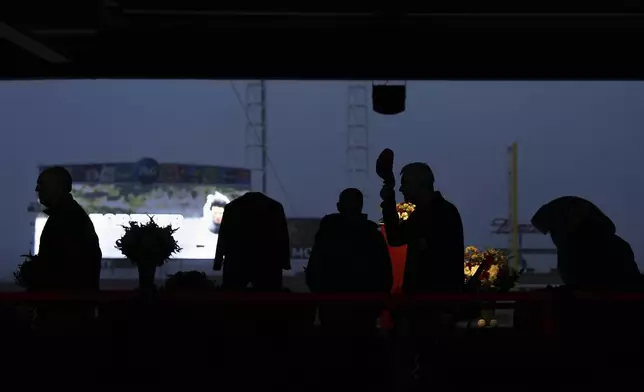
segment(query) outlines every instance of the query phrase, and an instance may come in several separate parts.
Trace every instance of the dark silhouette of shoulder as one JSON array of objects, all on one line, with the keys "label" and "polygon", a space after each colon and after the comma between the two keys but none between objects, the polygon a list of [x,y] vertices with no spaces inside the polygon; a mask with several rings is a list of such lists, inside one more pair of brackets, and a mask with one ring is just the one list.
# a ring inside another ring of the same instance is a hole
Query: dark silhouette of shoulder
[{"label": "dark silhouette of shoulder", "polygon": [[333,213],[324,216],[320,222],[320,227],[327,226],[332,226],[345,224],[352,223],[375,229],[377,230],[379,226],[375,222],[368,219],[366,214],[357,214],[354,216],[349,217],[340,213]]},{"label": "dark silhouette of shoulder", "polygon": [[367,214],[357,214],[348,216],[340,213],[333,213],[325,216],[321,219],[319,229],[315,240],[323,244],[325,239],[333,237],[356,238],[355,236],[359,234],[372,236],[379,240],[381,236],[379,229],[379,225],[367,218]]},{"label": "dark silhouette of shoulder", "polygon": [[384,237],[380,233],[378,224],[368,219],[366,214],[348,214],[335,213],[324,216],[321,220],[319,227],[306,271],[306,278],[307,284],[312,291],[347,292],[357,291],[372,292],[388,292],[391,288],[393,280],[388,250]]},{"label": "dark silhouette of shoulder", "polygon": [[437,197],[435,202],[438,207],[439,205],[441,211],[443,215],[454,218],[457,217],[460,219],[460,213],[457,207],[452,203],[446,199],[437,191]]},{"label": "dark silhouette of shoulder", "polygon": [[271,259],[285,269],[290,269],[290,255],[289,234],[285,212],[281,203],[259,192],[249,192],[231,201],[225,208],[217,246],[219,256],[226,256],[230,262],[233,259],[253,259],[262,255],[271,255]]},{"label": "dark silhouette of shoulder", "polygon": [[[48,209],[44,211],[49,217],[56,230],[53,231],[54,235],[67,235],[71,234],[88,240],[90,244],[98,246],[98,239],[92,222],[85,210],[70,196],[58,207],[54,209]],[[75,237],[77,241],[79,237]]]},{"label": "dark silhouette of shoulder", "polygon": [[247,192],[241,196],[231,201],[227,206],[234,206],[248,204],[268,205],[281,206],[281,203],[260,192]]}]

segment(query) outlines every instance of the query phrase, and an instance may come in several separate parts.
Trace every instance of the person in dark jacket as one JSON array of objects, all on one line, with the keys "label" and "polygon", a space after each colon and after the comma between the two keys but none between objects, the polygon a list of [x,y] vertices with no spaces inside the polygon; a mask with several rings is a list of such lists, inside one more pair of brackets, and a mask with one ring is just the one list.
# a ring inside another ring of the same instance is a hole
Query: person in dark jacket
[{"label": "person in dark jacket", "polygon": [[[43,212],[49,216],[41,234],[39,250],[35,260],[40,264],[43,275],[39,289],[90,295],[99,291],[102,256],[99,240],[92,222],[86,212],[72,197],[72,177],[64,167],[52,167],[43,171],[38,178],[36,189],[41,204],[46,208]],[[75,305],[65,304],[60,306],[54,305],[38,306],[38,325],[46,325],[54,329],[60,328],[81,327],[92,321],[95,315],[95,306],[82,304]]]},{"label": "person in dark jacket", "polygon": [[403,293],[460,292],[463,286],[464,239],[462,222],[458,209],[443,197],[440,192],[434,190],[434,176],[429,166],[423,163],[412,163],[405,166],[401,172],[402,176],[400,190],[406,201],[416,206],[414,211],[406,221],[400,221],[397,210],[393,183],[385,183],[381,192],[383,218],[388,241],[390,246],[408,245],[407,258],[402,289]]},{"label": "person in dark jacket", "polygon": [[72,178],[69,172],[63,167],[52,167],[43,171],[38,178],[36,189],[41,204],[46,208],[43,212],[49,216],[41,234],[39,250],[37,257],[47,271],[47,276],[45,284],[47,289],[66,291],[70,290],[93,291],[99,290],[102,255],[98,237],[93,224],[85,210],[74,200],[71,194],[72,186]]},{"label": "person in dark jacket", "polygon": [[556,199],[542,206],[532,218],[532,225],[543,234],[549,234],[557,250],[557,269],[565,285],[571,290],[588,291],[631,291],[638,290],[642,282],[641,275],[632,250],[629,244],[616,234],[616,227],[612,220],[601,211],[596,205],[585,199],[573,196],[564,196]]},{"label": "person in dark jacket", "polygon": [[[307,284],[312,292],[321,293],[389,293],[393,283],[392,267],[387,245],[377,224],[367,219],[367,215],[362,213],[363,203],[363,195],[359,189],[349,188],[341,193],[337,205],[338,213],[327,215],[322,219],[320,225],[306,270],[306,278]],[[319,307],[319,316],[322,326],[328,329],[347,329],[354,326],[364,333],[375,332],[377,319],[382,309],[377,306],[356,306],[327,305]]]},{"label": "person in dark jacket", "polygon": [[[584,301],[570,303],[566,300],[573,292],[593,292],[597,294],[609,292],[636,292],[642,290],[643,280],[630,245],[616,234],[616,227],[612,220],[590,201],[576,196],[566,196],[555,199],[544,205],[536,212],[531,221],[534,227],[544,234],[549,234],[557,250],[557,269],[564,284],[556,293],[563,297],[554,308],[556,319],[559,324],[557,330],[567,343],[592,340],[596,346],[601,344],[630,346],[640,339],[644,310],[639,302],[615,301],[599,304],[603,318],[611,321],[607,323],[587,323],[597,314],[598,304]],[[616,338],[623,339],[620,344]]]},{"label": "person in dark jacket", "polygon": [[213,269],[217,271],[223,269],[223,277],[222,288],[226,290],[244,290],[250,282],[254,290],[263,291],[278,292],[282,290],[282,270],[290,270],[290,245],[287,221],[282,204],[259,192],[248,192],[225,206],[219,231],[216,254],[214,261]]},{"label": "person in dark jacket", "polygon": [[[401,221],[397,212],[395,194],[395,177],[393,173],[393,151],[386,149],[379,156],[376,166],[377,173],[385,181],[380,193],[382,200],[381,205],[387,238],[390,246],[398,246],[407,245],[407,255],[403,280],[402,292],[406,294],[437,293],[457,293],[463,290],[464,237],[461,217],[457,208],[443,197],[434,187],[434,174],[427,164],[418,162],[405,165],[401,172],[401,184],[400,189],[405,201],[415,205],[415,210],[407,220]],[[418,304],[413,307],[399,310],[394,315],[395,335],[401,337],[407,335],[420,340],[412,347],[397,346],[398,352],[395,366],[396,370],[402,372],[395,377],[401,385],[406,382],[403,378],[408,377],[405,361],[415,352],[419,354],[434,352],[428,360],[440,360],[440,348],[446,346],[434,344],[446,340],[454,329],[457,309],[439,308]],[[424,347],[424,343],[429,343],[430,347]],[[402,342],[407,342],[408,338],[403,338]]]}]

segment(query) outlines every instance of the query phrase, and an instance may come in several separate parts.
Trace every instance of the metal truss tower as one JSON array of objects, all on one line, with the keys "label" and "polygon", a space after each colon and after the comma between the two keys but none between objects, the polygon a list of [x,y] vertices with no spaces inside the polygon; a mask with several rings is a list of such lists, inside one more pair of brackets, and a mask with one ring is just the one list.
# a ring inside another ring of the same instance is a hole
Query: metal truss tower
[{"label": "metal truss tower", "polygon": [[[257,82],[249,82],[246,87],[245,106],[247,121],[245,132],[245,147],[246,165],[252,172],[252,187],[254,190],[260,188],[262,193],[267,194],[267,165],[268,161],[267,152],[267,134],[266,111],[266,89],[265,80]],[[261,179],[261,183],[257,187],[258,179]]]},{"label": "metal truss tower", "polygon": [[346,161],[347,187],[359,188],[364,193],[364,205],[369,206],[368,198],[370,162],[369,159],[369,98],[368,89],[365,85],[360,84],[356,85],[350,85],[348,89],[347,112],[346,157]]}]

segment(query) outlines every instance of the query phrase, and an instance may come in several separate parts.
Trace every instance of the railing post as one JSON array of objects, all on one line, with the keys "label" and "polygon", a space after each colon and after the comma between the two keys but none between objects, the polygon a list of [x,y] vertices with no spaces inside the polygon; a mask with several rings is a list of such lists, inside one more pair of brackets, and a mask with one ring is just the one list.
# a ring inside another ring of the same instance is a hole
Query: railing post
[{"label": "railing post", "polygon": [[555,326],[554,313],[551,305],[552,305],[550,301],[546,301],[544,305],[543,301],[542,303],[544,306],[542,325],[542,329],[544,337],[549,338],[554,337],[555,333]]}]

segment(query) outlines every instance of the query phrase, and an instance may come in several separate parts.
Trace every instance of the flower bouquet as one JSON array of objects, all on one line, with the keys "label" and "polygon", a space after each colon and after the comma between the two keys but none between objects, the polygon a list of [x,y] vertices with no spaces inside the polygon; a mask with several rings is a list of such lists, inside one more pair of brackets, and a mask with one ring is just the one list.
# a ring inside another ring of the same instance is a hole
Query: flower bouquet
[{"label": "flower bouquet", "polygon": [[143,290],[155,289],[154,280],[157,267],[161,266],[174,254],[180,251],[181,249],[174,237],[174,233],[178,230],[170,225],[164,226],[159,226],[154,220],[151,215],[147,223],[141,223],[134,221],[130,221],[128,225],[122,226],[125,231],[122,237],[116,241],[115,247],[137,267],[139,275],[139,288]]},{"label": "flower bouquet", "polygon": [[[21,255],[24,259],[23,263],[18,264],[18,268],[13,274],[15,284],[28,291],[33,291],[46,289],[47,275],[46,265],[44,265],[42,259],[39,259],[37,255],[32,255],[30,251],[29,254]],[[30,305],[23,306],[19,306],[18,310],[21,314],[24,313],[24,317],[30,321],[32,327],[34,327],[38,316],[37,307]]]},{"label": "flower bouquet", "polygon": [[[464,284],[467,292],[506,292],[511,290],[515,286],[521,271],[517,271],[509,265],[509,261],[506,254],[494,248],[490,248],[482,251],[473,246],[469,246],[465,249],[464,258]],[[480,317],[477,323],[479,327],[496,324],[496,320],[494,320],[494,309],[485,309],[485,305],[481,311]]]},{"label": "flower bouquet", "polygon": [[[399,219],[399,221],[406,221],[416,209],[416,205],[413,204],[408,202],[399,202],[401,203],[397,203],[396,208],[398,213]],[[385,223],[381,217],[380,224],[382,225]]]},{"label": "flower bouquet", "polygon": [[18,265],[18,269],[13,274],[15,284],[29,291],[36,290],[44,288],[46,276],[46,272],[44,268],[45,267],[39,259],[37,255],[33,255],[30,253],[26,255],[20,255],[24,257],[24,261]]}]

